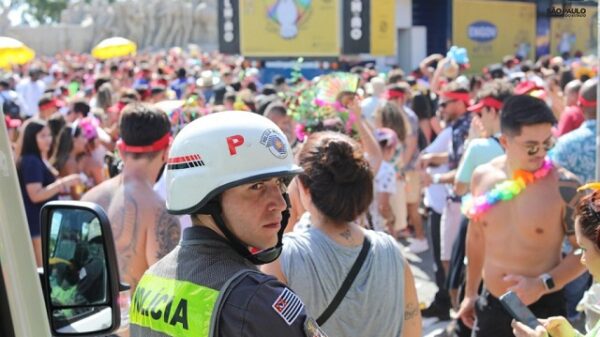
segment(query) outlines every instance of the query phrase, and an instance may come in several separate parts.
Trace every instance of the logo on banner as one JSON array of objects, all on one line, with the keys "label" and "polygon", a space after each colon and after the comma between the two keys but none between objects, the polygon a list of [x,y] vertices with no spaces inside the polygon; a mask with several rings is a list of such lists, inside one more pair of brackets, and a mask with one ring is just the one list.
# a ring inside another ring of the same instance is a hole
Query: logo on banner
[{"label": "logo on banner", "polygon": [[234,21],[233,23],[234,15],[234,9],[230,0],[225,0],[224,2],[223,15],[222,13],[223,19],[223,40],[228,43],[233,42],[235,36],[234,31]]},{"label": "logo on banner", "polygon": [[488,42],[494,40],[497,36],[498,31],[496,26],[492,23],[487,21],[478,21],[474,22],[468,26],[468,35],[469,39],[479,42]]},{"label": "logo on banner", "polygon": [[350,23],[351,27],[350,36],[353,40],[360,40],[363,36],[363,24],[361,16],[363,11],[363,4],[361,0],[352,0],[350,6],[351,18]]},{"label": "logo on banner", "polygon": [[586,13],[587,11],[585,7],[575,8],[576,7],[564,6],[562,7],[552,7],[548,8],[547,12],[547,16],[552,17],[586,17]]},{"label": "logo on banner", "polygon": [[278,0],[268,8],[268,17],[279,25],[279,35],[285,39],[292,39],[296,37],[298,33],[299,26],[301,23],[307,16],[311,6],[311,0]]}]

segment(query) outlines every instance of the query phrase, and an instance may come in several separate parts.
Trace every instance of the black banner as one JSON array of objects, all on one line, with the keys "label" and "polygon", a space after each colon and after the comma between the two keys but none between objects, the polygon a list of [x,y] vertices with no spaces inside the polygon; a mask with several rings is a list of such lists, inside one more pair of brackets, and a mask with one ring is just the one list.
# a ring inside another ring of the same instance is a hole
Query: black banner
[{"label": "black banner", "polygon": [[342,50],[343,54],[349,54],[370,53],[370,0],[345,0],[341,2],[343,7],[342,14],[342,34],[343,38],[342,43]]},{"label": "black banner", "polygon": [[239,0],[218,0],[218,28],[219,52],[226,54],[240,54],[240,43]]}]

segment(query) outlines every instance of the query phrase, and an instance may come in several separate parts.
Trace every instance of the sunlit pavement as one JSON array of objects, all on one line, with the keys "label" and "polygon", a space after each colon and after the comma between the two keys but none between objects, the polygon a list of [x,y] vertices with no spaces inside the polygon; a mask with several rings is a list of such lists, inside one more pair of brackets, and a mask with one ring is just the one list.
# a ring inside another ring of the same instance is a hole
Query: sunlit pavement
[{"label": "sunlit pavement", "polygon": [[[405,248],[404,250],[404,254],[410,264],[413,275],[415,279],[415,284],[417,291],[419,301],[421,304],[428,305],[432,301],[437,290],[434,280],[433,267],[433,262],[431,249],[423,253],[417,255],[412,253]],[[436,318],[423,318],[423,336],[430,337],[438,337],[445,336],[445,328],[451,321],[440,321]],[[400,244],[404,247],[408,246],[408,242],[401,239]]]}]

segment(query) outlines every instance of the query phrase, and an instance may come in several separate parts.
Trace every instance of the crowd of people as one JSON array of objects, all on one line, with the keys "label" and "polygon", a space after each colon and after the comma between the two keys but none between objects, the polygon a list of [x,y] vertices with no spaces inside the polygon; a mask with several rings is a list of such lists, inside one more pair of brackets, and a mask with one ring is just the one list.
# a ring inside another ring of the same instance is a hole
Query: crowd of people
[{"label": "crowd of people", "polygon": [[[588,56],[543,57],[534,62],[509,56],[472,76],[466,63],[450,55],[431,54],[409,73],[395,67],[384,72],[368,64],[307,80],[297,72],[290,78],[275,76],[270,83],[262,83],[258,65],[243,58],[175,49],[99,62],[87,55],[65,53],[11,69],[0,80],[0,102],[11,141],[37,264],[41,266],[40,209],[45,202],[56,199],[93,201],[106,209],[113,229],[121,279],[146,294],[158,279],[177,277],[218,290],[234,273],[230,270],[215,278],[174,274],[177,257],[219,259],[209,249],[192,247],[203,240],[236,266],[261,265],[261,271],[275,277],[252,276],[242,284],[270,284],[268,293],[290,289],[289,302],[299,298],[305,310],[293,317],[277,312],[290,327],[299,314],[307,320],[327,312],[363,249],[369,252],[337,309],[313,323],[315,331],[331,336],[421,336],[421,316],[451,321],[448,336],[545,336],[572,336],[575,330],[568,324],[582,318],[575,308],[594,280],[600,215],[595,198],[577,190],[595,179],[598,62]],[[404,253],[419,254],[432,250],[437,291],[432,304],[420,309],[413,277]],[[498,298],[507,291],[513,291],[539,318],[545,318],[536,332],[518,323],[503,308]],[[139,312],[132,321],[138,335],[147,335],[149,330],[169,333]],[[256,124],[264,128],[251,152],[267,148],[273,159],[257,152],[243,153]],[[226,238],[231,248],[248,261],[238,261],[213,234]],[[223,320],[240,316],[225,305]],[[343,72],[326,86],[323,79]],[[259,228],[254,216],[270,223]],[[226,139],[222,149],[213,140]],[[286,216],[268,216],[273,209]],[[256,122],[247,114],[264,116]],[[235,336],[235,327],[222,330]],[[273,158],[287,161],[283,168]],[[578,260],[584,258],[589,274]],[[322,101],[328,94],[334,101]]]}]

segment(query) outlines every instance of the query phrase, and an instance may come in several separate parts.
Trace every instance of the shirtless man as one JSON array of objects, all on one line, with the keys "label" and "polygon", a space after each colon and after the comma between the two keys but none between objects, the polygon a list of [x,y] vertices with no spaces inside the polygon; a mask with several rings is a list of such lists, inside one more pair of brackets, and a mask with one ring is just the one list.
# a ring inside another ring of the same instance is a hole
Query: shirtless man
[{"label": "shirtless man", "polygon": [[180,226],[176,217],[168,214],[164,202],[153,190],[153,185],[166,161],[170,142],[170,121],[165,113],[146,104],[132,103],[123,110],[120,120],[120,131],[121,139],[117,145],[124,164],[122,173],[96,186],[83,196],[82,200],[94,202],[103,207],[108,214],[116,244],[119,268],[121,279],[132,286],[132,295],[139,280],[148,267],[170,252],[178,243],[180,238]]},{"label": "shirtless man", "polygon": [[[561,288],[583,272],[584,268],[573,253],[561,258],[561,247],[565,234],[575,246],[573,211],[578,198],[576,190],[579,184],[575,176],[563,168],[555,167],[546,176],[527,185],[523,191],[511,200],[498,202],[487,211],[472,220],[467,236],[467,254],[468,260],[465,296],[458,314],[467,326],[474,326],[473,337],[513,336],[510,324],[512,319],[502,307],[498,299],[505,292],[511,290],[540,318],[565,314],[565,308]],[[471,183],[471,191],[474,196],[480,196],[493,189],[495,185],[512,178],[515,171],[522,170],[533,172],[541,168],[546,154],[553,144],[551,127],[556,121],[552,112],[544,102],[536,98],[526,95],[509,97],[505,102],[501,115],[501,143],[507,153],[479,167],[474,172]],[[482,292],[478,297],[478,287],[483,277],[484,283]]]}]

